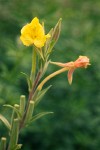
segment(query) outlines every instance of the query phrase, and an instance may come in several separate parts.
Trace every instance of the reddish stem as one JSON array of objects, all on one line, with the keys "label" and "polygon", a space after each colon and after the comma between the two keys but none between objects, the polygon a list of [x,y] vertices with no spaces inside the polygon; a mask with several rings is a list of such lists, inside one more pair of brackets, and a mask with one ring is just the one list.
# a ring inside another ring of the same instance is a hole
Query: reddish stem
[{"label": "reddish stem", "polygon": [[24,122],[27,112],[30,100],[32,100],[32,98],[34,94],[39,81],[41,77],[41,72],[39,71],[37,75],[34,83],[33,84],[32,89],[29,94],[28,101],[26,106],[26,110],[21,121],[19,129],[20,127],[20,129],[24,126]]}]

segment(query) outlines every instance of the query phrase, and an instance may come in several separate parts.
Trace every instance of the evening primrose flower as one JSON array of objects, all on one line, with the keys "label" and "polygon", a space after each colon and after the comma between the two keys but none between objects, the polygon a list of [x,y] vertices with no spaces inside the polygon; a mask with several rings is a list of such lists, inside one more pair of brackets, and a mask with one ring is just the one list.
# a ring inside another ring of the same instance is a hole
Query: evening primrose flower
[{"label": "evening primrose flower", "polygon": [[87,68],[88,65],[90,65],[89,60],[90,59],[86,56],[79,56],[79,58],[75,61],[73,61],[66,63],[55,62],[51,62],[51,63],[59,66],[67,69],[68,71],[68,79],[70,85],[72,83],[73,75],[74,70],[78,68]]},{"label": "evening primrose flower", "polygon": [[21,34],[20,38],[23,44],[26,46],[34,45],[38,48],[39,48],[43,47],[46,41],[46,39],[50,37],[50,36],[49,34],[45,35],[44,27],[39,23],[39,20],[36,16],[31,22],[31,23],[26,24],[21,30]]},{"label": "evening primrose flower", "polygon": [[49,62],[52,64],[57,65],[61,67],[62,67],[62,68],[54,72],[45,78],[39,85],[37,89],[40,91],[45,83],[49,80],[57,75],[62,73],[68,71],[68,80],[70,85],[72,83],[73,73],[75,69],[80,68],[86,68],[89,64],[90,66],[89,59],[87,56],[79,56],[79,58],[75,61],[67,62],[67,63],[53,62]]},{"label": "evening primrose flower", "polygon": [[70,85],[72,83],[73,75],[74,70],[78,68],[87,68],[88,65],[90,65],[89,60],[90,59],[86,56],[79,56],[79,57],[76,61],[72,61],[67,63],[53,62],[50,63],[57,65],[61,67],[66,68],[67,71],[68,69],[68,79]]}]

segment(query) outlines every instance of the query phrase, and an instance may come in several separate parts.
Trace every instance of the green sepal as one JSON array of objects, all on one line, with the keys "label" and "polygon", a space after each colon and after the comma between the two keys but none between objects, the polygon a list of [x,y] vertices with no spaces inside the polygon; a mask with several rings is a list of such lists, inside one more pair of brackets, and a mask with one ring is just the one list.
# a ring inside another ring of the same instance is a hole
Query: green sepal
[{"label": "green sepal", "polygon": [[40,102],[42,98],[45,94],[51,87],[53,85],[51,85],[41,91],[39,91],[37,97],[35,101],[35,105],[36,105]]},{"label": "green sepal", "polygon": [[52,112],[43,112],[38,114],[34,116],[33,116],[29,123],[33,122],[38,119],[46,115],[54,113]]},{"label": "green sepal", "polygon": [[11,130],[11,126],[9,122],[4,116],[0,114],[0,119],[9,130]]},{"label": "green sepal", "polygon": [[20,111],[18,109],[13,106],[8,104],[7,106],[7,104],[2,106],[7,107],[8,107],[14,110],[20,119],[21,119],[22,116],[21,115]]},{"label": "green sepal", "polygon": [[23,74],[25,77],[27,81],[29,90],[30,91],[32,87],[32,83],[29,76],[25,73],[23,72],[20,73]]}]

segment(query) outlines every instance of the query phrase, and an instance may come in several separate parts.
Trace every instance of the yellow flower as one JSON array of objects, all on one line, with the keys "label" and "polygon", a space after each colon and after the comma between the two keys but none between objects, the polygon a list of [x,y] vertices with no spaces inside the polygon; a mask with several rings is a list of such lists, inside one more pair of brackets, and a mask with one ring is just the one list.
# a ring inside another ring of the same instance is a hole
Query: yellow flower
[{"label": "yellow flower", "polygon": [[23,44],[27,46],[34,45],[38,48],[39,48],[43,47],[46,41],[46,39],[50,37],[50,36],[49,34],[45,35],[44,27],[39,23],[39,20],[36,16],[31,22],[31,23],[25,25],[21,30],[21,34],[20,38]]}]

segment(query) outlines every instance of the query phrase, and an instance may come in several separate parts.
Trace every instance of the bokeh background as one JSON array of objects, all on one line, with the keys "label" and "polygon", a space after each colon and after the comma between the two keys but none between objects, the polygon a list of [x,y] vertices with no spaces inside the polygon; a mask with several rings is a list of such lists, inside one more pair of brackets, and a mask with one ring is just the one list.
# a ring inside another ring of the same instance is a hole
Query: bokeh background
[{"label": "bokeh background", "polygon": [[[58,61],[65,62],[77,59],[79,55],[86,55],[90,58],[91,66],[86,69],[79,69],[75,71],[73,83],[70,87],[67,80],[67,73],[64,73],[58,76],[47,83],[47,85],[53,85],[44,98],[40,103],[37,108],[37,112],[46,111],[53,111],[55,114],[46,116],[35,122],[29,127],[22,131],[19,141],[19,143],[23,143],[23,150],[91,150],[100,150],[100,82],[100,14],[100,0],[32,0],[0,0],[0,113],[4,114],[8,114],[7,118],[10,118],[10,112],[7,108],[3,108],[2,105],[6,103],[14,104],[15,103],[19,103],[19,98],[22,93],[28,96],[27,86],[25,78],[21,74],[20,72],[25,72],[29,74],[31,66],[31,55],[32,47],[26,47],[21,44],[19,39],[20,33],[22,26],[31,21],[33,17],[37,16],[40,20],[45,22],[46,33],[55,25],[59,18],[62,18],[62,28],[60,37],[58,42],[55,46],[54,51],[51,57],[52,61]],[[0,121],[0,136],[8,136],[7,130]],[[46,74],[47,75],[58,69],[58,67],[50,65],[50,66]]]}]

